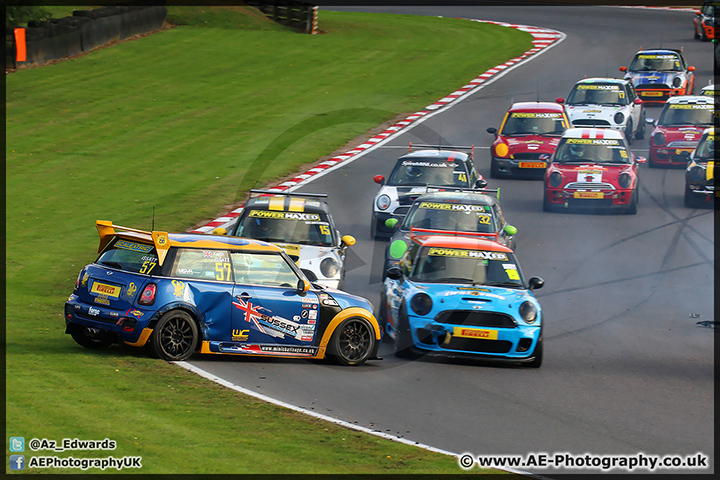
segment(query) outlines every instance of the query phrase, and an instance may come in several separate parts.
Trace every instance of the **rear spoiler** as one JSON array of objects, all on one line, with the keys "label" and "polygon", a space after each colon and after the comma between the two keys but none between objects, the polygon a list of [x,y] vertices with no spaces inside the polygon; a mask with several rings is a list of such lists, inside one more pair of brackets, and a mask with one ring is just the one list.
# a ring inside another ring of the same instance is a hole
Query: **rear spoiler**
[{"label": "rear spoiler", "polygon": [[423,228],[412,227],[410,232],[411,238],[415,237],[421,234],[435,234],[453,236],[460,236],[483,237],[492,237],[496,239],[498,238],[498,233],[469,232],[446,230],[431,229]]},{"label": "rear spoiler", "polygon": [[253,193],[257,194],[256,196],[270,195],[277,196],[295,196],[315,198],[327,198],[329,194],[323,193],[309,193],[293,192],[275,191],[271,190],[251,189],[250,192],[250,197],[253,198]]},{"label": "rear spoiler", "polygon": [[496,188],[497,189],[481,188],[458,187],[452,186],[446,186],[426,185],[426,193],[431,193],[430,189],[437,191],[465,192],[485,194],[488,193],[495,193],[498,200],[499,198],[500,187]]},{"label": "rear spoiler", "polygon": [[96,220],[96,225],[100,238],[100,243],[98,249],[99,254],[117,234],[125,232],[139,234],[140,238],[146,241],[152,241],[157,251],[159,265],[162,265],[170,246],[169,237],[167,232],[157,231],[147,231],[126,227],[115,225],[110,221]]}]

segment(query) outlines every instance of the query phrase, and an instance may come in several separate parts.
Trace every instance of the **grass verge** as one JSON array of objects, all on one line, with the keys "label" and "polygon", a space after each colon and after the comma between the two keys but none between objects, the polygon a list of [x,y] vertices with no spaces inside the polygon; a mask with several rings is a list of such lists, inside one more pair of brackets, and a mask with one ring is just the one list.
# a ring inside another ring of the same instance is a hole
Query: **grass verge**
[{"label": "grass verge", "polygon": [[[143,456],[143,473],[460,473],[455,459],[336,427],[229,391],[134,349],[118,347],[99,352],[81,349],[64,332],[62,306],[82,265],[94,258],[98,238],[93,223],[98,218],[137,228],[149,228],[154,206],[157,228],[180,232],[225,211],[226,206],[238,201],[250,187],[267,184],[335,150],[400,113],[418,111],[490,68],[529,49],[531,36],[513,29],[455,19],[321,11],[321,35],[302,35],[283,28],[247,26],[266,23],[263,18],[228,20],[228,11],[201,12],[171,6],[168,18],[187,24],[49,66],[19,71],[6,76],[6,376],[6,437],[112,439],[119,442],[113,456]],[[76,456],[101,457],[107,452],[76,452]],[[49,474],[74,471],[53,468]],[[229,15],[247,18],[237,9]]]}]

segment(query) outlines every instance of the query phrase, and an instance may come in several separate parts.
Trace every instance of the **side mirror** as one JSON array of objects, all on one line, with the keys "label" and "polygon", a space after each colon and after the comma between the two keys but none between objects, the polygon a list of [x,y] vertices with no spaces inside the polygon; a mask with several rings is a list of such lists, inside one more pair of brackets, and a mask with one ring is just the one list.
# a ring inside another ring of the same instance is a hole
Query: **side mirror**
[{"label": "side mirror", "polygon": [[562,104],[566,101],[563,98],[559,97],[555,100],[557,104]]},{"label": "side mirror", "polygon": [[683,151],[680,153],[680,157],[683,158],[684,161],[688,161],[689,162],[691,157],[691,153],[687,151]]},{"label": "side mirror", "polygon": [[655,120],[652,118],[646,118],[645,121],[648,124],[652,126],[655,126]]},{"label": "side mirror", "polygon": [[482,189],[487,187],[487,180],[486,180],[483,178],[479,178],[475,183],[474,188],[478,189]]},{"label": "side mirror", "polygon": [[497,134],[497,128],[493,127],[488,127],[486,131],[491,134]]},{"label": "side mirror", "polygon": [[530,290],[539,289],[543,287],[544,285],[544,281],[542,278],[538,277],[531,277],[529,280],[529,288]]},{"label": "side mirror", "polygon": [[506,225],[504,229],[504,231],[507,235],[512,236],[516,235],[517,233],[517,228],[511,225]]},{"label": "side mirror", "polygon": [[374,182],[381,185],[384,185],[385,180],[384,176],[380,175],[375,175],[377,176],[373,177]]},{"label": "side mirror", "polygon": [[620,68],[619,66],[619,71],[625,72],[627,71],[627,67],[623,66],[621,66]]},{"label": "side mirror", "polygon": [[693,72],[691,71],[695,71],[695,67],[693,66],[688,66],[688,71]]},{"label": "side mirror", "polygon": [[636,163],[640,164],[645,163],[646,163],[647,159],[646,158],[641,156],[636,156],[635,159]]},{"label": "side mirror", "polygon": [[356,238],[350,235],[346,235],[342,237],[341,238],[341,243],[345,246],[350,246],[354,245],[356,242]]},{"label": "side mirror", "polygon": [[643,100],[639,98],[637,98],[633,100],[633,102],[635,105],[639,105],[643,103]]},{"label": "side mirror", "polygon": [[310,283],[306,280],[302,278],[301,277],[298,281],[296,289],[297,294],[301,296],[305,296],[306,292],[310,289]]},{"label": "side mirror", "polygon": [[387,270],[386,275],[389,278],[395,280],[400,279],[402,276],[402,270],[398,267],[394,266],[396,267],[391,267]]},{"label": "side mirror", "polygon": [[212,234],[217,235],[227,235],[227,231],[225,229],[221,227],[216,227],[212,232]]}]

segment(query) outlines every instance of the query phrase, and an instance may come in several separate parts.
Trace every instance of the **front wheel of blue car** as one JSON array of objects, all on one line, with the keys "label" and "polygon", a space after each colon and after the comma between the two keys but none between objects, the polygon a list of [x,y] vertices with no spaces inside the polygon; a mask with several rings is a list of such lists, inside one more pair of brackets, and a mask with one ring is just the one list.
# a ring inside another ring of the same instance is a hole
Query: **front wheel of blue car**
[{"label": "front wheel of blue car", "polygon": [[199,336],[197,326],[194,320],[188,313],[181,310],[173,310],[163,315],[158,321],[152,337],[152,346],[155,353],[158,357],[168,361],[180,361],[185,360],[190,357],[195,350],[197,345]]},{"label": "front wheel of blue car", "polygon": [[411,360],[417,359],[421,356],[412,349],[413,345],[414,345],[404,304],[403,304],[398,313],[398,326],[394,345],[395,357]]},{"label": "front wheel of blue car", "polygon": [[375,332],[370,322],[363,318],[358,317],[354,317],[345,320],[337,327],[330,340],[329,349],[330,356],[341,365],[360,365],[369,359],[375,348]]}]

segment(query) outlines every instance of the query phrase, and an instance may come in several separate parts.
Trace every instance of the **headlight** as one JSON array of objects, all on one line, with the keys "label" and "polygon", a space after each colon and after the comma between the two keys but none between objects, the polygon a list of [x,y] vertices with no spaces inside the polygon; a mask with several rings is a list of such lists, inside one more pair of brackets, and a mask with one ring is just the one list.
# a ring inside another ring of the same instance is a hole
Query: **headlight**
[{"label": "headlight", "polygon": [[340,267],[337,261],[333,258],[327,257],[321,261],[320,269],[323,275],[328,278],[333,278],[337,276],[340,271]]},{"label": "headlight", "polygon": [[378,209],[382,210],[386,210],[390,205],[391,201],[389,196],[385,194],[383,194],[378,197],[376,201],[376,205]]},{"label": "headlight", "polygon": [[689,169],[687,175],[690,182],[702,182],[705,178],[705,169],[700,166],[696,165]]},{"label": "headlight", "polygon": [[616,124],[622,124],[625,118],[624,114],[620,112],[617,112],[614,116],[614,120]]},{"label": "headlight", "polygon": [[525,301],[520,305],[519,310],[520,315],[523,320],[528,323],[534,323],[537,318],[537,309],[534,304],[528,301]]},{"label": "headlight", "polygon": [[432,307],[432,300],[428,294],[422,293],[418,293],[412,297],[410,304],[413,311],[418,315],[422,316],[427,315],[431,311]]},{"label": "headlight", "polygon": [[660,132],[657,132],[652,138],[653,145],[658,146],[662,146],[665,144],[666,140],[664,133]]},{"label": "headlight", "polygon": [[673,80],[673,86],[676,88],[680,87],[682,83],[682,79],[679,77],[675,77]]},{"label": "headlight", "polygon": [[555,171],[550,174],[549,178],[549,182],[550,186],[555,187],[557,187],[561,185],[562,181],[562,174],[559,172]]},{"label": "headlight", "polygon": [[625,172],[620,174],[618,181],[619,185],[623,188],[629,188],[632,182],[632,177],[627,173]]}]

